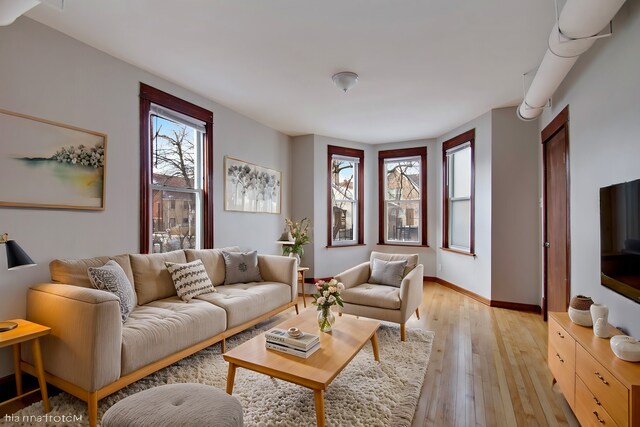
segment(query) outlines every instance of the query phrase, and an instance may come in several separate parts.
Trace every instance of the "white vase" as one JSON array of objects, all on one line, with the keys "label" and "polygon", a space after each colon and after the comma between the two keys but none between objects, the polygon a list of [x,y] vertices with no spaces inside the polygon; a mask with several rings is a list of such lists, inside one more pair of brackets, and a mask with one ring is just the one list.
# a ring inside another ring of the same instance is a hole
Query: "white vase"
[{"label": "white vase", "polygon": [[611,338],[610,345],[612,350],[617,357],[623,360],[631,362],[640,362],[640,341],[630,336],[619,335]]},{"label": "white vase", "polygon": [[608,327],[608,307],[603,304],[592,304],[590,307],[591,316],[594,327],[594,334],[601,338],[609,338]]}]

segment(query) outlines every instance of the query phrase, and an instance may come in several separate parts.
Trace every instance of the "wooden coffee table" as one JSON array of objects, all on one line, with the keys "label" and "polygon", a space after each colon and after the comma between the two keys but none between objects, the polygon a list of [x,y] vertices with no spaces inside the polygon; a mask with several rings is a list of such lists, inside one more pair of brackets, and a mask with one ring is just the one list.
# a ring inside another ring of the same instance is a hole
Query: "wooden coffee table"
[{"label": "wooden coffee table", "polygon": [[380,324],[379,321],[358,318],[348,315],[337,317],[332,333],[321,333],[317,327],[317,311],[307,310],[301,314],[277,325],[278,328],[287,329],[294,326],[305,332],[320,335],[320,349],[306,359],[266,349],[264,332],[224,354],[224,359],[229,363],[227,383],[227,393],[232,395],[236,368],[240,367],[293,383],[313,390],[316,410],[317,426],[325,426],[324,407],[324,392],[328,386],[368,341],[371,341],[375,361],[379,361],[378,342],[376,332]]}]

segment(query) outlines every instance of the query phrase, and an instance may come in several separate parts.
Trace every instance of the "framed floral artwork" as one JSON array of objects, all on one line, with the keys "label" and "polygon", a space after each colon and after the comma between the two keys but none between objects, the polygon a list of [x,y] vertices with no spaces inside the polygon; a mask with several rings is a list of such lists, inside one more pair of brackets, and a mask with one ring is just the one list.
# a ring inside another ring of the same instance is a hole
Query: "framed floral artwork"
[{"label": "framed floral artwork", "polygon": [[224,168],[225,174],[225,210],[230,211],[261,213],[272,213],[279,214],[281,210],[281,173],[282,172],[226,156]]},{"label": "framed floral artwork", "polygon": [[0,206],[90,210],[103,210],[105,206],[104,202],[107,135],[51,121],[4,110],[0,110],[0,172]]}]

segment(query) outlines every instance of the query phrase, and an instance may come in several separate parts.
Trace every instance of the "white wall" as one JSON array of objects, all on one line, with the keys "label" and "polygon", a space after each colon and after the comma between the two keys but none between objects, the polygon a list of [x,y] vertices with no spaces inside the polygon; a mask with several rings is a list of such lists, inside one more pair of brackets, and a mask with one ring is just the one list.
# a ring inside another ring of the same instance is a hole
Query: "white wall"
[{"label": "white wall", "polygon": [[626,328],[634,337],[640,337],[640,305],[600,285],[599,188],[610,185],[640,178],[640,85],[638,81],[640,74],[640,57],[638,48],[640,41],[640,1],[627,1],[613,21],[614,33],[612,37],[598,41],[593,48],[581,57],[553,97],[553,108],[542,115],[540,129],[544,128],[565,106],[569,105],[570,198],[571,256],[571,295],[582,294],[592,296],[595,301],[608,305],[610,310],[609,319],[612,324]]},{"label": "white wall", "polygon": [[538,190],[539,174],[538,168],[539,136],[537,121],[524,122],[517,118],[514,107],[491,110],[492,130],[492,196],[491,221],[492,225],[491,258],[491,300],[513,302],[539,306],[541,302],[540,281],[540,253],[539,194]]},{"label": "white wall", "polygon": [[[442,152],[442,143],[462,133],[475,128],[475,251],[476,257],[445,251],[438,249],[437,262],[437,276],[487,299],[491,299],[491,216],[492,212],[491,147],[492,130],[491,111],[465,124],[438,138],[438,152]],[[438,224],[442,224],[442,172],[438,173],[437,190],[438,203],[437,218]],[[442,231],[437,234],[437,247],[442,248]],[[440,171],[443,169],[440,163]]]},{"label": "white wall", "polygon": [[[314,135],[305,135],[292,138],[291,150],[292,164],[291,174],[292,178],[291,196],[291,204],[292,220],[299,221],[305,218],[311,219],[310,232],[313,241],[315,239],[315,218],[314,211],[316,202],[325,205],[326,201],[317,201],[314,195],[314,177],[318,167],[322,167],[314,162]],[[315,260],[315,245],[311,243],[304,246],[304,254],[301,258],[301,265],[310,268],[305,277],[314,277],[315,271],[314,258]],[[307,287],[311,290],[311,286]]]},{"label": "white wall", "polygon": [[[202,97],[125,63],[23,16],[10,26],[0,28],[0,108],[68,124],[108,134],[106,184],[106,209],[101,212],[91,212],[39,209],[0,208],[0,233],[7,232],[39,263],[37,267],[7,272],[4,249],[0,247],[0,319],[25,317],[26,290],[33,284],[49,280],[48,262],[55,258],[76,258],[138,251],[139,183],[139,82],[143,82],[209,109],[214,112],[215,200],[215,246],[238,245],[268,253],[278,253],[279,248],[275,243],[277,230],[281,230],[285,217],[289,216],[290,172],[290,143],[288,137]],[[282,211],[280,215],[223,212],[223,158],[225,154],[279,170],[283,172]],[[10,359],[7,350],[0,353],[0,377],[9,374]],[[3,140],[0,131],[0,144],[7,145],[12,141]]]}]

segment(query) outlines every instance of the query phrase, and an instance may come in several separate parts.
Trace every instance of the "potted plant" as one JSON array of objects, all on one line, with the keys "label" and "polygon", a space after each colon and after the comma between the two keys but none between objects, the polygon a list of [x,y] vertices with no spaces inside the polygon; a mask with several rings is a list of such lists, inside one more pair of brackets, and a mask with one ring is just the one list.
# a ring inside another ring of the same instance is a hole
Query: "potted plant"
[{"label": "potted plant", "polygon": [[292,240],[292,244],[283,245],[283,255],[294,256],[298,259],[298,265],[300,265],[300,257],[304,254],[304,250],[303,246],[311,242],[308,233],[310,222],[308,218],[303,219],[299,222],[295,222],[287,218],[285,219],[286,227],[288,227]]}]

